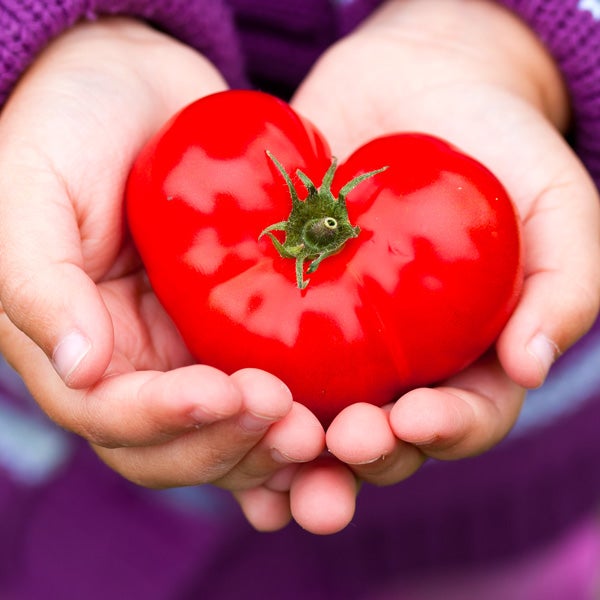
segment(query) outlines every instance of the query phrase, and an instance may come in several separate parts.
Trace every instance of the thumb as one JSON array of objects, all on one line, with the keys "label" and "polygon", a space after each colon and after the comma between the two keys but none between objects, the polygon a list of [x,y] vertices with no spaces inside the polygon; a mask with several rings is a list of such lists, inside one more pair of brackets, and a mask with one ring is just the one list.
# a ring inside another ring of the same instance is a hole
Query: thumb
[{"label": "thumb", "polygon": [[[133,20],[121,19],[82,24],[59,36],[34,63],[16,87],[0,116],[0,303],[9,320],[44,351],[65,383],[72,387],[89,387],[105,372],[113,352],[113,323],[95,282],[115,275],[116,266],[124,272],[120,259],[126,258],[123,246],[123,191],[129,168],[140,146],[171,114],[196,97],[225,87],[225,83],[212,65],[193,50],[146,25]],[[0,336],[0,349],[17,370],[23,372],[28,366],[16,345],[9,342],[15,336]]]},{"label": "thumb", "polygon": [[[600,204],[597,189],[581,165],[564,149],[565,174],[559,183],[548,185],[537,198],[532,210],[524,218],[525,282],[520,302],[497,342],[498,355],[506,371],[514,381],[527,388],[537,387],[543,383],[554,360],[586,333],[596,320],[600,306]],[[551,156],[560,157],[560,149],[556,147]],[[552,166],[547,167],[552,173]]]},{"label": "thumb", "polygon": [[[42,348],[65,383],[73,387],[87,387],[100,377],[109,363],[113,345],[111,319],[95,284],[85,271],[77,216],[61,181],[48,170],[40,169],[34,170],[14,161],[0,160],[0,192],[2,199],[0,207],[0,303],[12,323]],[[11,357],[11,348],[1,348],[18,371],[20,366]]]}]

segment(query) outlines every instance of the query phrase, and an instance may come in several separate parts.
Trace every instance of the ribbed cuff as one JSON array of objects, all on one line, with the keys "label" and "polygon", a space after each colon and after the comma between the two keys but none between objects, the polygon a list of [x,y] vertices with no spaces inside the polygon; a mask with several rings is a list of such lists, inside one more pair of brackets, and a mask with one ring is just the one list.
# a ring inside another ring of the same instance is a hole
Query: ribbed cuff
[{"label": "ribbed cuff", "polygon": [[573,116],[573,143],[575,149],[587,167],[598,186],[600,186],[600,3],[587,0],[501,0],[504,5],[519,15],[538,35],[552,54],[564,77],[571,97]]},{"label": "ribbed cuff", "polygon": [[198,50],[211,60],[232,86],[244,85],[241,56],[235,35],[232,15],[222,0],[18,0],[7,0],[0,3],[0,104],[4,103],[18,79],[35,58],[51,40],[81,20],[92,20],[105,15],[118,15],[134,17],[147,22]]}]

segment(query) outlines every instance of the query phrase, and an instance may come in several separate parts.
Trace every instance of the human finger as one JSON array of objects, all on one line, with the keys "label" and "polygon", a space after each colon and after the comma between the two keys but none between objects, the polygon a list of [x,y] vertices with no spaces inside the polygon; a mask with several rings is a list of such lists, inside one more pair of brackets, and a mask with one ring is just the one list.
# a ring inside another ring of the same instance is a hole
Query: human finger
[{"label": "human finger", "polygon": [[[279,380],[267,373],[254,369],[245,369],[227,378],[230,385],[237,393],[238,405],[224,394],[215,398],[214,404],[222,411],[215,420],[213,413],[206,416],[204,405],[196,427],[160,445],[124,446],[113,448],[97,447],[96,451],[104,461],[127,478],[146,487],[160,488],[211,482],[217,483],[226,477],[261,439],[272,425],[289,413],[292,405],[290,392]],[[191,381],[182,382],[182,393],[201,396],[203,388],[210,384],[210,378],[199,377],[194,385]],[[229,478],[233,487],[249,487],[243,474]],[[220,378],[225,376],[221,373],[206,366]],[[224,418],[223,412],[228,408],[231,416]],[[194,371],[198,365],[185,368]]]},{"label": "human finger", "polygon": [[237,491],[233,493],[244,515],[250,524],[258,531],[269,532],[275,531],[283,528],[291,521],[291,512],[289,500],[289,493],[271,490],[263,486]]},{"label": "human finger", "polygon": [[488,450],[502,440],[514,425],[520,411],[525,395],[524,389],[513,382],[505,373],[495,357],[490,355],[485,357],[461,373],[449,379],[440,387],[415,389],[402,396],[394,405],[390,413],[390,426],[398,438],[417,447],[426,456],[444,460],[458,459],[476,455]]},{"label": "human finger", "polygon": [[282,478],[277,479],[276,474],[287,467],[311,461],[318,457],[324,449],[325,434],[322,427],[314,415],[303,405],[294,402],[289,413],[272,425],[257,445],[237,464],[236,468],[215,484],[231,489],[253,488],[264,484],[273,491],[289,491],[289,484],[282,483]]},{"label": "human finger", "polygon": [[100,377],[110,361],[113,345],[111,318],[94,283],[114,273],[114,264],[123,248],[124,234],[122,203],[123,190],[133,158],[148,136],[180,107],[200,95],[223,88],[225,84],[212,65],[196,53],[145,25],[131,20],[112,19],[74,27],[50,45],[22,78],[0,115],[0,274],[0,301],[10,320],[42,349],[66,384],[84,389]]},{"label": "human finger", "polygon": [[[497,349],[502,364],[513,379],[524,387],[533,388],[542,384],[554,360],[586,332],[596,319],[600,305],[600,201],[597,190],[587,174],[568,149],[562,148],[564,155],[564,175],[555,177],[550,185],[539,194],[524,216],[524,239],[525,279],[523,292],[518,306],[498,340]],[[555,157],[561,154],[560,144],[553,153]]]},{"label": "human finger", "polygon": [[391,405],[382,409],[370,404],[358,403],[343,410],[334,420],[327,430],[327,449],[340,461],[348,465],[359,479],[377,485],[391,485],[409,477],[424,463],[425,457],[415,446],[397,438],[390,427],[389,416]]},{"label": "human finger", "polygon": [[333,458],[324,457],[317,460],[301,466],[295,475],[290,490],[290,504],[292,517],[299,525],[309,532],[320,535],[326,535],[336,533],[346,527],[351,521],[354,515],[356,501],[359,485],[351,470],[347,466]]}]

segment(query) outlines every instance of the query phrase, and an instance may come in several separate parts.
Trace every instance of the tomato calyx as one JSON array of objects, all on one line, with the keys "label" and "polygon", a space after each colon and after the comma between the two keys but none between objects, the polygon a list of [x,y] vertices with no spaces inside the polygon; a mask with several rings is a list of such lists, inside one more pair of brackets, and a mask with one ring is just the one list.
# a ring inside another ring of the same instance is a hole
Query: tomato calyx
[{"label": "tomato calyx", "polygon": [[[334,157],[330,166],[324,176],[321,184],[318,189],[309,177],[299,169],[296,174],[306,188],[308,194],[305,200],[300,200],[298,193],[290,177],[283,166],[268,150],[266,153],[283,177],[288,187],[292,202],[292,209],[287,219],[264,228],[259,237],[268,236],[281,257],[296,259],[296,277],[298,289],[304,290],[311,280],[304,278],[304,262],[311,261],[306,270],[307,274],[313,273],[324,259],[339,252],[348,240],[357,237],[360,232],[360,228],[351,224],[349,220],[346,202],[347,195],[363,181],[387,169],[385,167],[359,175],[344,185],[336,198],[331,191],[331,186],[338,163]],[[271,232],[282,231],[286,234],[283,243]]]}]

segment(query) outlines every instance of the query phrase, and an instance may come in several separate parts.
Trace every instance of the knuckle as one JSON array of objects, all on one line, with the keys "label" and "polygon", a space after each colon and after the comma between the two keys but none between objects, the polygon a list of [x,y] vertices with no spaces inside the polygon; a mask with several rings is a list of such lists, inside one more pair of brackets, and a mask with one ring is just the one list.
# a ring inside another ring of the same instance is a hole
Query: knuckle
[{"label": "knuckle", "polygon": [[28,277],[21,275],[9,273],[3,276],[3,284],[0,290],[0,298],[3,309],[11,320],[21,328],[26,329],[33,319],[33,315],[37,314],[37,309],[42,306],[41,295],[36,291],[40,289],[38,282],[39,273]]},{"label": "knuckle", "polygon": [[[39,333],[50,328],[53,312],[52,307],[53,303],[52,298],[53,294],[62,289],[60,282],[64,281],[63,274],[63,265],[55,263],[34,269],[29,269],[28,274],[24,268],[5,269],[0,275],[0,302],[9,319],[20,329],[26,333]],[[52,348],[43,347],[48,353]]]}]

